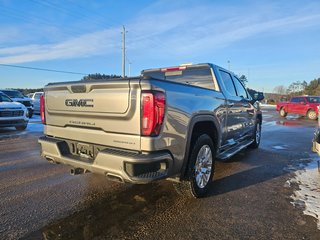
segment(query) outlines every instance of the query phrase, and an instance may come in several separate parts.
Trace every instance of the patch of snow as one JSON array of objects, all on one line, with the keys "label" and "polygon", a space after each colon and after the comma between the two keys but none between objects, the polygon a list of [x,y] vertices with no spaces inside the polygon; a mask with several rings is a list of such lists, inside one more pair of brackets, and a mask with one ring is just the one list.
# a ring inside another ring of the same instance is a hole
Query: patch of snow
[{"label": "patch of snow", "polygon": [[291,183],[297,183],[299,187],[299,190],[295,191],[291,197],[293,200],[292,204],[295,206],[302,207],[304,208],[304,214],[311,216],[317,219],[317,225],[320,230],[320,173],[318,170],[318,162],[317,162],[319,158],[314,158],[307,163],[301,164],[302,169],[295,171],[296,175],[294,179],[290,180]]},{"label": "patch of snow", "polygon": [[281,146],[272,146],[273,149],[280,150],[286,150],[287,148],[287,146],[285,145]]},{"label": "patch of snow", "polygon": [[259,104],[262,109],[275,109],[276,107],[276,105],[267,104],[263,104],[261,103]]}]

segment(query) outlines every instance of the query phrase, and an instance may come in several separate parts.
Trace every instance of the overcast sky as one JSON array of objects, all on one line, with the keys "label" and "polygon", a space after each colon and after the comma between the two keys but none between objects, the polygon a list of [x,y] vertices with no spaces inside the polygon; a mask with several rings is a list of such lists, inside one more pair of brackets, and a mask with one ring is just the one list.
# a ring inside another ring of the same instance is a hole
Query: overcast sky
[{"label": "overcast sky", "polygon": [[[95,1],[67,0],[63,1],[43,0],[0,0],[0,64],[6,64],[84,73],[100,73],[121,75],[121,38],[122,24],[127,28],[127,60],[131,62],[131,75],[139,75],[141,70],[148,68],[172,66],[187,62],[198,63],[210,62],[232,70],[239,75],[246,75],[249,81],[248,86],[257,90],[272,91],[275,86],[280,85],[287,86],[294,81],[309,81],[320,76],[320,1],[259,1],[167,0],[151,1],[134,0]],[[55,73],[0,66],[0,88],[24,88],[41,87],[50,82],[74,80],[81,79],[82,75]],[[129,67],[127,63],[127,76],[129,73]]]}]

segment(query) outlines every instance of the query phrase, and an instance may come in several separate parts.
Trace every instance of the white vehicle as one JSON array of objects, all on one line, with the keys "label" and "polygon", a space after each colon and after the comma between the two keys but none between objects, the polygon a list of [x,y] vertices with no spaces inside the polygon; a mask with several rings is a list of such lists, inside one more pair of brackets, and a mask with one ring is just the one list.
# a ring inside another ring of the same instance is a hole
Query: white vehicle
[{"label": "white vehicle", "polygon": [[34,109],[33,107],[32,100],[29,98],[23,95],[20,91],[16,90],[0,90],[3,93],[10,97],[14,102],[18,102],[24,105],[28,110],[28,117],[31,118],[33,114]]},{"label": "white vehicle", "polygon": [[40,98],[43,94],[43,92],[34,92],[36,93],[31,93],[27,95],[32,101],[34,109],[34,113],[40,114]]},{"label": "white vehicle", "polygon": [[29,120],[28,115],[28,109],[22,104],[17,102],[13,102],[8,96],[1,92],[0,93],[0,127],[14,127],[18,130],[22,130],[26,129]]}]

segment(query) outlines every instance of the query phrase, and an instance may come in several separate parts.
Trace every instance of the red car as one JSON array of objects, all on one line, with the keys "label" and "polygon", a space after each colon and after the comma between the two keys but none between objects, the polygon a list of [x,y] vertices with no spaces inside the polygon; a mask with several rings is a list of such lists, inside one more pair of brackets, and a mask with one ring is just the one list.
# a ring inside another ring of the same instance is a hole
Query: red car
[{"label": "red car", "polygon": [[291,113],[298,114],[306,116],[310,119],[314,120],[317,119],[318,115],[318,107],[320,104],[320,97],[318,96],[297,96],[291,98],[290,102],[282,102],[277,104],[276,108],[279,113],[281,117],[286,117],[288,113]]}]

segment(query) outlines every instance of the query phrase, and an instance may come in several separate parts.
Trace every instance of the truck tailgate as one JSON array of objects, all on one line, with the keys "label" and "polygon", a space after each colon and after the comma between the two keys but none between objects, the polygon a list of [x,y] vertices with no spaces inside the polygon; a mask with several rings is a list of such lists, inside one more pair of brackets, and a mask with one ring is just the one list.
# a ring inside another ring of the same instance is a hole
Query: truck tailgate
[{"label": "truck tailgate", "polygon": [[53,84],[46,86],[45,91],[46,128],[54,127],[73,128],[84,128],[92,130],[101,131],[105,133],[119,134],[123,133],[131,135],[140,135],[140,92],[139,83],[140,79],[125,79],[93,81],[82,81],[59,84]]}]

